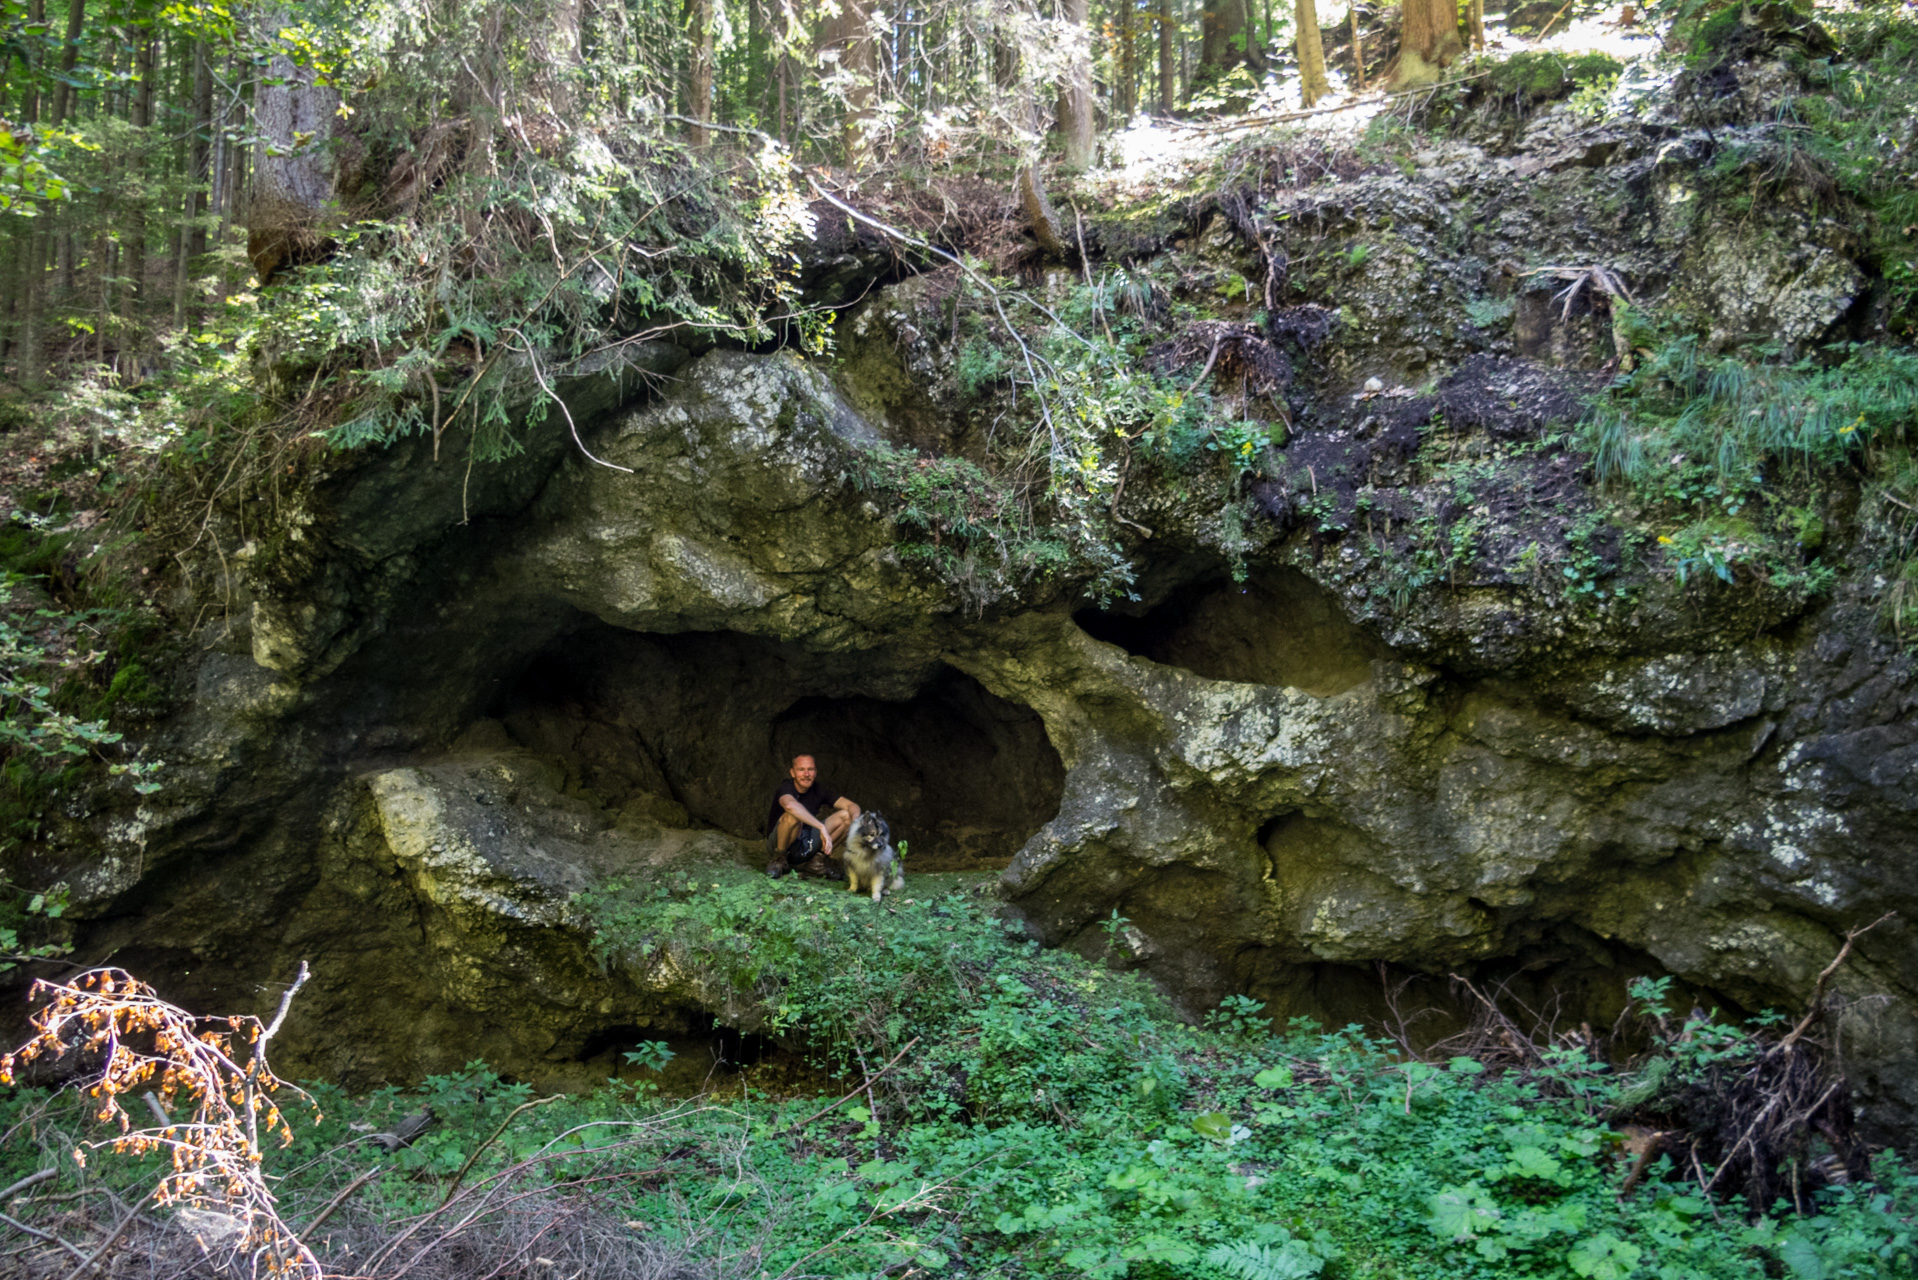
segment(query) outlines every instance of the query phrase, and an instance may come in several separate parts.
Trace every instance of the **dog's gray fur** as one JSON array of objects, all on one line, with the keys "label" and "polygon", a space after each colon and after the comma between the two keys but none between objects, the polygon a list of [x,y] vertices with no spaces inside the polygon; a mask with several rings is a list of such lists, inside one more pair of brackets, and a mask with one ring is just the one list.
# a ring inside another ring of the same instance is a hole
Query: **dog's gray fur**
[{"label": "dog's gray fur", "polygon": [[896,892],[903,888],[904,878],[900,859],[891,842],[890,828],[881,814],[869,810],[862,813],[853,823],[842,844],[842,858],[847,871],[849,891],[860,892],[862,881],[869,885],[871,898],[877,904],[886,892]]}]

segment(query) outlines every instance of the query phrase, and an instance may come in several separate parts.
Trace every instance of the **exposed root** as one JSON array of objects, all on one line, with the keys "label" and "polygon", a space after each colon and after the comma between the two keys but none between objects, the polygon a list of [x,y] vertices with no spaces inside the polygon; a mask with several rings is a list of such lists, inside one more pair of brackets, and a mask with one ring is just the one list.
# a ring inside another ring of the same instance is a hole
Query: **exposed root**
[{"label": "exposed root", "polygon": [[1291,361],[1253,325],[1220,321],[1203,321],[1192,324],[1180,337],[1153,347],[1147,356],[1156,368],[1168,375],[1204,360],[1187,393],[1197,389],[1210,374],[1222,386],[1241,388],[1250,396],[1275,396],[1291,384],[1293,373]]}]

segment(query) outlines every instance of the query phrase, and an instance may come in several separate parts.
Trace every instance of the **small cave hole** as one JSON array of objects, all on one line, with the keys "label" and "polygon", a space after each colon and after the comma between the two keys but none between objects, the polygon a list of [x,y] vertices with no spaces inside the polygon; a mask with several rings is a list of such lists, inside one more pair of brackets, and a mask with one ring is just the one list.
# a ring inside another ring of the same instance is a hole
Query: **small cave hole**
[{"label": "small cave hole", "polygon": [[1220,576],[1179,587],[1154,604],[1132,609],[1084,610],[1074,619],[1090,636],[1160,664],[1180,667],[1207,679],[1296,687],[1316,696],[1333,696],[1370,679],[1372,661],[1390,653],[1378,640],[1347,619],[1332,595],[1293,570],[1279,570],[1258,575],[1242,584]]},{"label": "small cave hole", "polygon": [[[626,1083],[655,1085],[665,1096],[682,1097],[725,1090],[750,1072],[756,1087],[767,1088],[779,1080],[806,1085],[818,1074],[803,1052],[772,1037],[746,1032],[720,1022],[703,1010],[689,1009],[657,1026],[617,1025],[598,1031],[581,1046],[576,1058],[593,1080],[618,1079]],[[625,1057],[645,1044],[664,1044],[671,1055],[658,1070]]]},{"label": "small cave hole", "polygon": [[927,871],[999,868],[1059,809],[1065,768],[1034,711],[996,697],[971,677],[942,664],[897,662],[872,654],[813,654],[795,645],[732,633],[639,634],[593,623],[535,657],[511,684],[493,712],[509,741],[560,763],[570,785],[608,808],[669,827],[711,827],[749,840],[761,836],[773,795],[795,753],[815,755],[822,779],[866,808],[879,810],[909,847],[908,867]]}]

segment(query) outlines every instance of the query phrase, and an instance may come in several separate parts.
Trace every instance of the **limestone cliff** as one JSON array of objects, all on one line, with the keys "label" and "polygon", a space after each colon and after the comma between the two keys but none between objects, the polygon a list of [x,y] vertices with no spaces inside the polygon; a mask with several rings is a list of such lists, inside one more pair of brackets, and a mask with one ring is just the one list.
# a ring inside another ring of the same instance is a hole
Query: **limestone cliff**
[{"label": "limestone cliff", "polygon": [[[1123,953],[1196,1013],[1235,991],[1335,1023],[1383,1014],[1381,970],[1429,976],[1416,999],[1446,1002],[1445,974],[1510,980],[1516,997],[1561,1000],[1563,1025],[1609,1023],[1632,975],[1667,972],[1727,1010],[1801,1003],[1846,930],[1897,909],[1840,976],[1850,1064],[1882,1127],[1908,1130],[1918,1098],[1914,675],[1908,654],[1881,629],[1841,485],[1823,555],[1845,569],[1827,592],[1789,582],[1678,580],[1606,534],[1585,460],[1561,436],[1617,351],[1605,311],[1565,304],[1559,267],[1603,265],[1644,298],[1793,343],[1844,333],[1869,289],[1844,226],[1786,202],[1752,212],[1764,234],[1721,222],[1693,154],[1729,127],[1670,120],[1590,127],[1553,108],[1507,137],[1464,134],[1403,172],[1195,198],[1155,231],[1115,213],[1092,228],[1108,254],[1173,261],[1200,293],[1290,270],[1267,330],[1286,353],[1293,430],[1249,469],[1139,476],[1125,506],[1138,598],[1088,600],[1070,574],[1019,581],[987,599],[926,570],[863,479],[862,458],[886,441],[979,457],[986,424],[964,410],[949,273],[880,288],[846,324],[840,361],[655,345],[624,370],[578,377],[567,392],[598,466],[549,429],[524,456],[488,469],[432,460],[425,440],[343,458],[240,566],[228,616],[201,625],[192,692],[147,748],[168,762],[167,788],[137,812],[76,806],[63,841],[106,846],[75,868],[81,951],[162,978],[186,1001],[235,1008],[309,958],[315,993],[285,1037],[292,1068],[362,1081],[440,1069],[481,1055],[521,1075],[560,1074],[612,1029],[757,1013],[672,966],[603,972],[566,901],[598,878],[713,860],[747,863],[783,755],[812,748],[841,787],[889,814],[922,866],[1001,868],[1007,907],[1046,943],[1103,952],[1115,910]],[[1445,574],[1412,575],[1422,539],[1466,515],[1480,534]],[[1483,463],[1472,504],[1432,477],[1431,451]]]}]

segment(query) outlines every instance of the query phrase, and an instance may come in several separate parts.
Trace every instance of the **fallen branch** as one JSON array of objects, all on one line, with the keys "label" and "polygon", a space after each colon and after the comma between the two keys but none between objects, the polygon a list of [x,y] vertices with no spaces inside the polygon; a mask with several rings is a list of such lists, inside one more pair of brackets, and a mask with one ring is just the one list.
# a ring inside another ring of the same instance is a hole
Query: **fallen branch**
[{"label": "fallen branch", "polygon": [[1868,925],[1848,932],[1840,951],[1817,977],[1807,1013],[1788,1035],[1780,1041],[1778,1049],[1787,1050],[1800,1039],[1821,1014],[1825,991],[1828,981],[1845,962],[1857,938],[1895,916],[1896,911],[1889,911]]},{"label": "fallen branch", "polygon": [[1382,93],[1372,97],[1360,97],[1342,104],[1258,117],[1248,117],[1233,121],[1201,124],[1172,121],[1157,121],[1154,127],[1171,127],[1207,133],[1262,126],[1355,109],[1359,107],[1432,92],[1436,90],[1482,78],[1493,73],[1487,71],[1443,81],[1434,85],[1423,85],[1413,88]]},{"label": "fallen branch", "polygon": [[920,1042],[920,1037],[916,1036],[894,1056],[894,1058],[860,1085],[844,1096],[788,1128],[785,1132],[789,1135],[796,1132],[870,1088],[871,1083],[884,1075],[903,1058],[906,1053]]},{"label": "fallen branch", "polygon": [[[138,1216],[140,1202],[136,1201],[127,1211],[112,1231],[90,1257],[83,1256],[79,1265],[67,1275],[66,1280],[78,1280],[89,1271],[95,1269],[117,1243]],[[79,1250],[73,1250],[77,1256]]]},{"label": "fallen branch", "polygon": [[[88,1256],[76,1246],[52,1234],[19,1221],[4,1212],[0,1212],[0,1223],[29,1236],[60,1246],[84,1261]],[[0,1204],[16,1195],[56,1176],[57,1168],[47,1168],[23,1178],[0,1191]]]},{"label": "fallen branch", "polygon": [[520,1114],[532,1109],[560,1099],[566,1095],[557,1094],[523,1103],[507,1115],[491,1135],[471,1152],[451,1181],[442,1200],[442,1206],[451,1199],[480,1155],[494,1143]]},{"label": "fallen branch", "polygon": [[376,1166],[356,1178],[323,1207],[303,1229],[303,1234],[311,1234],[327,1221],[354,1193],[384,1172],[384,1166]]},{"label": "fallen branch", "polygon": [[0,1204],[19,1193],[57,1176],[58,1168],[47,1168],[18,1180],[0,1192]]},{"label": "fallen branch", "polygon": [[65,1240],[49,1233],[19,1221],[4,1213],[0,1213],[0,1222],[7,1226],[28,1236],[49,1242],[64,1249],[80,1260],[83,1266],[89,1264],[91,1260],[88,1255],[76,1246]]}]

